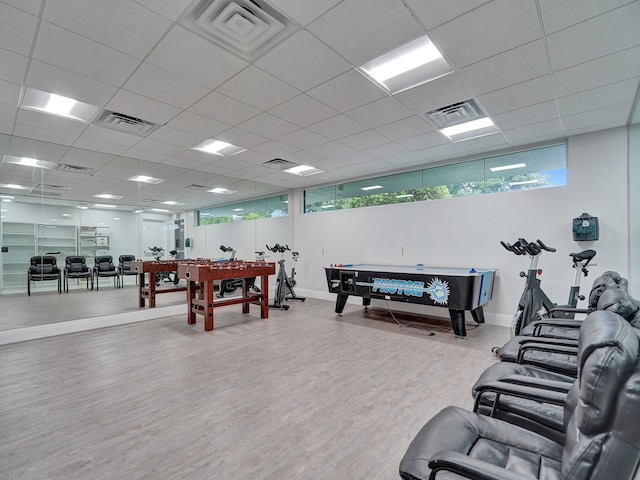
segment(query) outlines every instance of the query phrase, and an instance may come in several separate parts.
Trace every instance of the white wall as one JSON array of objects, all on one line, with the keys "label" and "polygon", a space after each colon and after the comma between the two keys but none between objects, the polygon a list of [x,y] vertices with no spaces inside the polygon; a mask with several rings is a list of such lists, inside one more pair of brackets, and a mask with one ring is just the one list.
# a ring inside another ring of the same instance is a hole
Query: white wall
[{"label": "white wall", "polygon": [[[616,270],[625,276],[629,275],[628,247],[627,128],[620,128],[569,138],[567,186],[502,194],[498,194],[309,214],[302,214],[299,208],[294,214],[295,247],[302,253],[297,266],[299,290],[306,295],[329,299],[323,267],[333,263],[423,264],[430,266],[499,269],[492,300],[485,310],[488,322],[506,324],[513,314],[523,287],[523,281],[517,274],[528,267],[528,258],[509,253],[499,245],[500,240],[511,242],[522,236],[532,241],[538,238],[557,249],[557,254],[543,254],[539,264],[543,271],[543,287],[552,300],[565,304],[573,274],[569,253],[592,247],[598,252],[590,276],[582,283],[583,291],[588,293],[592,280],[605,270]],[[573,242],[570,222],[585,211],[600,218],[600,240],[596,242]],[[448,315],[445,309],[434,309],[433,314]],[[403,308],[404,304],[397,303],[393,308]]]},{"label": "white wall", "polygon": [[635,298],[640,298],[640,252],[638,247],[640,246],[640,189],[634,186],[640,185],[640,124],[630,126],[629,141],[629,201],[630,209],[629,213],[630,245],[629,257],[630,263],[630,281],[629,288],[631,295]]}]

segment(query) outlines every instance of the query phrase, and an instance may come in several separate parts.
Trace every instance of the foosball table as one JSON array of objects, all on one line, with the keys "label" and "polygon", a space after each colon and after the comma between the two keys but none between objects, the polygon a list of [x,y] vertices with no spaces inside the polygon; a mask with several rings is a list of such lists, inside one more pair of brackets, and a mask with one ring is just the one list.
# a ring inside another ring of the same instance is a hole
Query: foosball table
[{"label": "foosball table", "polygon": [[[178,263],[181,260],[159,260],[147,261],[137,260],[131,262],[131,271],[138,273],[138,301],[140,307],[144,307],[147,299],[149,300],[149,307],[153,309],[156,305],[156,294],[183,291],[187,289],[185,286],[156,289],[156,275],[166,273],[178,271]],[[146,277],[148,274],[148,282]]]},{"label": "foosball table", "polygon": [[[227,305],[242,304],[242,311],[245,315],[249,313],[250,304],[260,305],[261,318],[268,318],[268,276],[275,274],[275,263],[262,261],[230,261],[226,262],[202,260],[180,260],[177,267],[178,277],[187,280],[188,324],[195,324],[197,314],[204,316],[204,331],[210,331],[214,329],[214,308]],[[222,280],[242,278],[242,296],[215,300],[214,293],[214,282]],[[260,277],[260,292],[250,292],[250,280],[255,277]]]}]

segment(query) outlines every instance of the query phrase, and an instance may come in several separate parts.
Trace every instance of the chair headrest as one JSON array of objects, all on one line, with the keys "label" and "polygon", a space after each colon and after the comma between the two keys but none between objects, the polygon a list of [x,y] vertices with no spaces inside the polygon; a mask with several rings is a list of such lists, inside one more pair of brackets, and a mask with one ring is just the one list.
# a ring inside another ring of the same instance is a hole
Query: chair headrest
[{"label": "chair headrest", "polygon": [[83,256],[77,255],[79,256],[68,256],[64,259],[66,264],[75,263],[86,263],[86,261],[85,256]]},{"label": "chair headrest", "polygon": [[96,256],[95,259],[95,263],[112,263],[113,261],[113,259],[111,255],[104,255],[100,256]]},{"label": "chair headrest", "polygon": [[625,320],[630,321],[638,311],[640,309],[640,305],[629,294],[626,290],[618,288],[606,289],[599,298],[597,306],[598,310],[606,310],[614,312],[622,316]]},{"label": "chair headrest", "polygon": [[127,261],[128,262],[135,261],[135,256],[133,255],[120,255],[119,258],[119,262],[123,262]]},{"label": "chair headrest", "polygon": [[31,265],[38,265],[43,264],[56,265],[57,263],[57,259],[55,256],[49,255],[40,255],[38,256],[33,256],[30,261]]}]

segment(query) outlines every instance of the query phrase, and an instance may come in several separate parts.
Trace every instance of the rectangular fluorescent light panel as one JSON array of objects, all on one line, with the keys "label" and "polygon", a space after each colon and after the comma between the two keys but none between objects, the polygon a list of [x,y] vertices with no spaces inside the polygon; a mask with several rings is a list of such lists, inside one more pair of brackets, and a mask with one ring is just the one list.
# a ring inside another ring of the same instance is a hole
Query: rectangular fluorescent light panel
[{"label": "rectangular fluorescent light panel", "polygon": [[247,150],[222,141],[212,139],[208,139],[200,144],[192,148],[192,149],[200,151],[207,153],[212,154],[223,156],[230,156]]},{"label": "rectangular fluorescent light panel", "polygon": [[374,186],[362,187],[361,190],[366,191],[378,189],[380,189],[384,187],[380,185],[372,185]]},{"label": "rectangular fluorescent light panel", "polygon": [[224,195],[236,193],[238,192],[231,190],[225,188],[217,187],[209,190],[208,191],[208,192],[220,194],[226,194]]},{"label": "rectangular fluorescent light panel", "polygon": [[495,167],[491,167],[489,171],[494,172],[512,169],[522,168],[526,167],[526,163],[520,163],[516,164],[506,165]]},{"label": "rectangular fluorescent light panel", "polygon": [[129,178],[126,180],[133,181],[134,181],[142,183],[157,184],[162,183],[165,179],[161,179],[143,175],[136,175],[134,176]]},{"label": "rectangular fluorescent light panel", "polygon": [[39,90],[25,86],[20,104],[21,108],[58,116],[77,121],[89,123],[100,109],[96,106],[81,102],[71,98]]},{"label": "rectangular fluorescent light panel", "polygon": [[116,205],[102,204],[94,204],[94,207],[103,208],[116,208]]},{"label": "rectangular fluorescent light panel", "polygon": [[174,206],[178,205],[182,205],[182,204],[176,201],[165,201],[161,204]]},{"label": "rectangular fluorescent light panel", "polygon": [[3,163],[19,165],[30,167],[40,168],[51,169],[55,166],[55,162],[45,161],[27,157],[21,157],[9,155],[5,155],[3,158]]},{"label": "rectangular fluorescent light panel", "polygon": [[97,194],[92,196],[96,198],[109,199],[115,200],[117,199],[121,199],[124,197],[122,196],[107,194]]},{"label": "rectangular fluorescent light panel", "polygon": [[454,71],[427,36],[422,36],[407,43],[360,66],[360,70],[384,89],[393,94],[430,81],[448,74]]},{"label": "rectangular fluorescent light panel", "polygon": [[152,208],[151,210],[155,212],[165,213],[169,213],[171,211],[166,209]]},{"label": "rectangular fluorescent light panel", "polygon": [[308,176],[320,173],[323,173],[323,171],[311,166],[305,165],[298,165],[288,169],[283,170],[284,172],[303,176]]},{"label": "rectangular fluorescent light panel", "polygon": [[0,184],[0,188],[6,188],[22,190],[31,190],[31,187],[24,186],[17,184]]}]

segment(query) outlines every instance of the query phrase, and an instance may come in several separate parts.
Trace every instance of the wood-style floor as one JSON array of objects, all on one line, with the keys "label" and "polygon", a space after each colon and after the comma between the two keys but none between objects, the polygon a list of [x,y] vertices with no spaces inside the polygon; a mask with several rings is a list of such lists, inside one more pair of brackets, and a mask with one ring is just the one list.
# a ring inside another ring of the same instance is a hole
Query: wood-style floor
[{"label": "wood-style floor", "polygon": [[[342,318],[333,313],[334,302],[310,299],[303,303],[292,303],[289,311],[270,310],[270,319],[260,319],[257,307],[248,317],[241,314],[239,305],[216,310],[216,331],[204,332],[200,316],[197,325],[186,325],[186,315],[8,345],[0,346],[0,478],[28,480],[173,479],[215,480],[256,479],[355,480],[398,479],[397,466],[409,443],[422,425],[441,408],[452,404],[472,408],[470,386],[487,366],[496,361],[489,348],[507,341],[508,328],[485,325],[469,330],[467,340],[456,339],[447,323],[434,326],[435,336],[427,336],[418,330],[399,328],[386,312],[348,305]],[[395,314],[401,322],[408,317]]]}]

